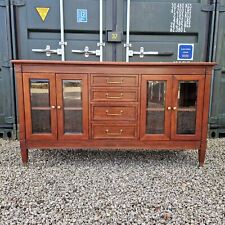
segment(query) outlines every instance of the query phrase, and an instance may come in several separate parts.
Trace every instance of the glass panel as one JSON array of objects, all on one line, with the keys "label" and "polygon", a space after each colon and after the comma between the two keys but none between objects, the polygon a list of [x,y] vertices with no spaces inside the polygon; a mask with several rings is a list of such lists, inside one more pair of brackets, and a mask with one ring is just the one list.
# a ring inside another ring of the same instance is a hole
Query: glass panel
[{"label": "glass panel", "polygon": [[32,110],[32,133],[51,133],[50,116],[50,110]]},{"label": "glass panel", "polygon": [[81,133],[82,131],[82,110],[65,110],[64,113],[64,132],[67,133]]},{"label": "glass panel", "polygon": [[82,105],[82,80],[63,80],[63,94],[64,114],[64,132],[67,133],[82,133]]},{"label": "glass panel", "polygon": [[178,99],[177,120],[177,134],[195,134],[196,128],[196,123],[197,97],[198,81],[181,81],[179,82],[178,95]]},{"label": "glass panel", "polygon": [[30,79],[30,86],[31,106],[31,111],[32,129],[32,133],[51,133],[51,121],[50,114],[51,116],[50,101],[49,80]]},{"label": "glass panel", "polygon": [[31,107],[48,107],[50,106],[49,91],[49,80],[39,80],[31,79],[30,81],[30,85],[31,103]]},{"label": "glass panel", "polygon": [[146,124],[146,133],[149,134],[164,134],[165,130],[165,97],[166,85],[166,81],[148,81],[147,84],[147,104],[146,117],[147,119]]}]

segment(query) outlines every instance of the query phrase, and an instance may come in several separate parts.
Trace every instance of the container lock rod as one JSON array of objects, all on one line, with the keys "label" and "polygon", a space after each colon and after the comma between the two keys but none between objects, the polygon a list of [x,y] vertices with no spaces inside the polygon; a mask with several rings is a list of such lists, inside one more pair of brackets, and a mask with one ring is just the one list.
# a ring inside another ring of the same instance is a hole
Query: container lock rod
[{"label": "container lock rod", "polygon": [[50,45],[46,45],[46,48],[44,49],[32,49],[32,52],[41,53],[46,53],[46,56],[48,57],[52,56],[50,55],[52,54],[62,55],[62,49],[51,49]]},{"label": "container lock rod", "polygon": [[84,50],[72,50],[72,53],[84,54],[86,56],[84,57],[89,57],[91,55],[101,56],[101,51],[99,50],[89,50],[89,47],[87,46],[85,46]]},{"label": "container lock rod", "polygon": [[141,58],[145,58],[143,57],[148,55],[151,56],[151,55],[156,56],[170,56],[174,54],[173,52],[166,52],[150,51],[144,51],[144,47],[140,47],[140,51],[137,51],[129,50],[129,57],[131,57],[135,55],[139,55],[140,57]]}]

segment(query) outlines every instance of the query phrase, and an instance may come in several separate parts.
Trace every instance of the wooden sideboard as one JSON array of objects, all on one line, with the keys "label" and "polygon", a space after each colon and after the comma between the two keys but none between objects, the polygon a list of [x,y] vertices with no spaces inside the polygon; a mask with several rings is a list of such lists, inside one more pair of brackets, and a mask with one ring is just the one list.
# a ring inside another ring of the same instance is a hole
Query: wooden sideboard
[{"label": "wooden sideboard", "polygon": [[155,63],[77,62],[14,60],[15,65],[17,89],[21,154],[23,163],[28,163],[28,149],[37,148],[66,148],[97,149],[131,149],[135,150],[158,149],[198,149],[200,167],[204,164],[207,142],[207,132],[211,74],[214,63]]}]

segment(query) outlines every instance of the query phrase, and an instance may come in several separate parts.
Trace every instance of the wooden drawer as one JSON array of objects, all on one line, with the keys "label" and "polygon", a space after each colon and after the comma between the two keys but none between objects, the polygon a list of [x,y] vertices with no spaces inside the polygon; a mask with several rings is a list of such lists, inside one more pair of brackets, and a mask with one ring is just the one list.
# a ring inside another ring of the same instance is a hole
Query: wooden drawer
[{"label": "wooden drawer", "polygon": [[117,125],[109,124],[111,125],[103,124],[93,124],[92,127],[92,135],[93,139],[132,139],[136,139],[137,137],[137,130],[136,125]]},{"label": "wooden drawer", "polygon": [[116,106],[97,106],[93,105],[92,108],[92,119],[95,120],[111,120],[109,121],[119,120],[136,121],[137,119],[137,107],[135,106],[122,106],[124,107]]},{"label": "wooden drawer", "polygon": [[138,86],[138,75],[91,75],[91,84],[92,86],[96,86],[103,87],[101,86],[108,87],[113,87],[117,86],[117,87],[121,86],[130,87],[134,86]]},{"label": "wooden drawer", "polygon": [[138,101],[138,94],[137,90],[115,90],[112,89],[108,90],[92,90],[91,95],[91,100],[94,101],[112,101],[116,102],[121,101]]}]

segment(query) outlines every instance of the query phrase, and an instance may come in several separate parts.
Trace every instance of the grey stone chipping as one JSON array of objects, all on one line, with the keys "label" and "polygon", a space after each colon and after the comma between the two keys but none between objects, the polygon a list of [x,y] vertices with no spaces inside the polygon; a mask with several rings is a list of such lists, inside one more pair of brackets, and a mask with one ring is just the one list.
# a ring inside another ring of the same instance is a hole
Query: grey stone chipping
[{"label": "grey stone chipping", "polygon": [[155,224],[168,224],[219,225],[225,225],[225,139],[217,139],[209,140],[205,167],[198,168],[197,151],[157,151],[139,152],[125,151],[121,152],[117,151],[51,150],[29,150],[29,166],[24,168],[21,164],[19,141],[8,141],[0,139],[0,225],[17,224],[57,224],[61,225],[68,224],[88,225],[115,224],[138,224],[142,225]]}]

